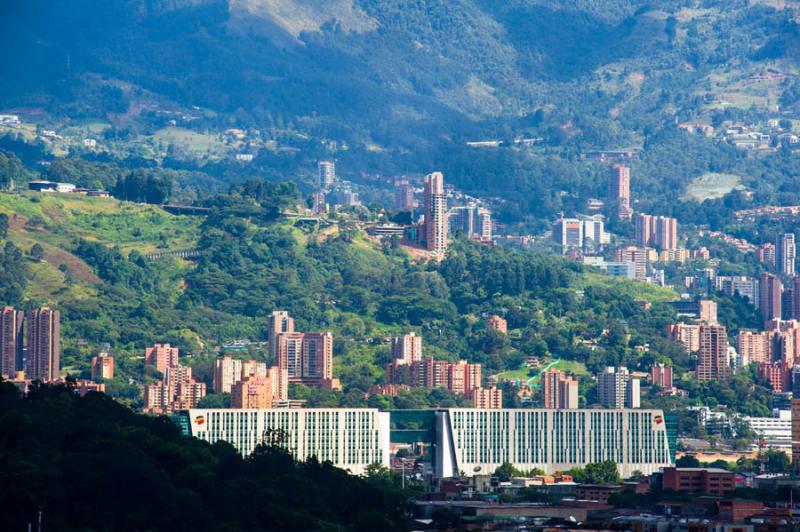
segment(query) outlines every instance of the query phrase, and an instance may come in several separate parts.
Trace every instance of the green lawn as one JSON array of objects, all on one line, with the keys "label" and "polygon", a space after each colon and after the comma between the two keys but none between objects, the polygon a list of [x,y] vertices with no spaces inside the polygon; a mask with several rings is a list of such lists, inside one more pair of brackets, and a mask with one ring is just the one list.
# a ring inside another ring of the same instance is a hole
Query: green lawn
[{"label": "green lawn", "polygon": [[613,288],[631,297],[636,300],[643,300],[652,303],[673,301],[678,299],[679,295],[671,288],[659,286],[641,281],[635,281],[614,277],[600,273],[586,272],[579,279],[576,287],[582,289],[593,286],[608,288]]},{"label": "green lawn", "polygon": [[[534,369],[530,369],[526,367],[522,367],[518,369],[502,372],[496,375],[501,379],[518,379],[525,381],[530,378],[538,375],[546,366],[552,362],[552,358],[545,358],[542,362],[542,367]],[[584,364],[580,362],[561,359],[550,369],[557,369],[578,376],[588,376],[589,372]],[[537,378],[533,383],[539,382]]]}]

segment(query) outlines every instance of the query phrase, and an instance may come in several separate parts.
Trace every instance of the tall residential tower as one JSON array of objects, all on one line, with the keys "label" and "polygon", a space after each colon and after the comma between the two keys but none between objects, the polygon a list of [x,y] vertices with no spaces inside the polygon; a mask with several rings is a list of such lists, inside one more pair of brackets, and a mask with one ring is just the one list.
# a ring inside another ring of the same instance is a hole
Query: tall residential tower
[{"label": "tall residential tower", "polygon": [[439,172],[433,172],[425,177],[424,190],[424,236],[425,246],[427,250],[443,254],[447,250],[448,236],[448,223],[447,200],[444,190],[443,174]]},{"label": "tall residential tower", "polygon": [[44,382],[50,382],[58,380],[60,376],[60,312],[46,307],[28,312],[28,348],[26,362],[26,377],[33,380],[40,380]]}]

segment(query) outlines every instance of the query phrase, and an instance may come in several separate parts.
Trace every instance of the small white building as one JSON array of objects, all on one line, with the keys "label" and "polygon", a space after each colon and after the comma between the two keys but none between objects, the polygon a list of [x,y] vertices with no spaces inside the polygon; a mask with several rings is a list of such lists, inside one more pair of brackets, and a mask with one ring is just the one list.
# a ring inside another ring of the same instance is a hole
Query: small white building
[{"label": "small white building", "polygon": [[768,446],[773,447],[786,448],[791,449],[791,423],[792,421],[791,410],[785,410],[773,409],[773,417],[742,417],[742,420],[748,424],[752,430],[765,440]]}]

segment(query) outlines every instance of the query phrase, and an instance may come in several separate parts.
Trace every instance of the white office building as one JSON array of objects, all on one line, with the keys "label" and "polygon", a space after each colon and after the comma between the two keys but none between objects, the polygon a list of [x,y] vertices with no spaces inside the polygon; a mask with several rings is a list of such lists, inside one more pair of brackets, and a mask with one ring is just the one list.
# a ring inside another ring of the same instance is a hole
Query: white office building
[{"label": "white office building", "polygon": [[267,441],[277,441],[297,459],[303,461],[315,456],[321,462],[329,461],[335,466],[359,475],[364,474],[368,465],[378,463],[389,467],[390,437],[390,414],[373,409],[350,409],[344,408],[322,409],[278,409],[192,409],[183,413],[181,422],[191,435],[211,443],[221,440],[229,442],[245,456],[250,454],[258,444]]},{"label": "white office building", "polygon": [[662,410],[626,409],[579,409],[563,410],[541,409],[450,409],[436,412],[436,474],[440,477],[452,477],[462,472],[467,475],[490,474],[499,466],[507,462],[522,470],[540,468],[548,474],[607,460],[616,462],[620,476],[627,478],[636,470],[648,475],[674,463],[675,428],[669,431]]}]

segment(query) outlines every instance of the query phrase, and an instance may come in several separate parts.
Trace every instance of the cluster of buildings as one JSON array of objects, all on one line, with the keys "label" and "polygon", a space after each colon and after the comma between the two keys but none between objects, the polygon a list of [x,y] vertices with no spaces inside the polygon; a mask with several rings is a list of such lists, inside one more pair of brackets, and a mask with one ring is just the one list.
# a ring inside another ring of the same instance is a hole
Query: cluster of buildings
[{"label": "cluster of buildings", "polygon": [[571,251],[590,252],[596,252],[603,246],[610,243],[610,234],[605,231],[604,218],[601,214],[590,215],[580,215],[575,218],[561,218],[554,225],[552,229],[552,238],[561,248],[562,253],[566,254]]},{"label": "cluster of buildings", "polygon": [[661,216],[654,216],[642,213],[638,213],[635,219],[635,237],[637,246],[655,248],[660,251],[673,250],[678,248],[677,220],[673,218]]},{"label": "cluster of buildings", "polygon": [[[402,238],[406,243],[421,247],[435,255],[441,257],[446,253],[449,235],[458,235],[487,244],[493,244],[493,221],[491,211],[482,205],[479,200],[463,194],[457,194],[452,187],[445,186],[442,172],[434,172],[424,177],[422,191],[422,213],[418,218],[415,214],[419,202],[415,199],[415,189],[408,178],[394,180],[395,194],[395,208],[399,211],[410,211],[412,223],[408,225],[388,224],[367,227],[368,234],[379,237],[394,236]],[[448,207],[449,198],[464,204]]]},{"label": "cluster of buildings", "polygon": [[143,411],[152,414],[166,414],[196,407],[201,399],[206,395],[206,383],[196,381],[192,376],[192,368],[181,364],[179,360],[179,349],[168,344],[156,344],[145,349],[145,364],[154,367],[161,375],[161,379],[153,383],[144,385],[143,402]]},{"label": "cluster of buildings", "polygon": [[746,151],[775,151],[778,144],[786,143],[792,146],[800,144],[800,137],[789,129],[785,130],[781,128],[779,119],[769,119],[766,128],[753,125],[736,124],[732,125],[725,130],[721,138],[738,149]]},{"label": "cluster of buildings", "polygon": [[213,386],[214,392],[219,394],[226,393],[230,394],[230,408],[254,409],[265,408],[286,404],[288,400],[288,371],[277,366],[267,367],[266,363],[249,360],[243,361],[227,356],[215,361],[213,380]]},{"label": "cluster of buildings", "polygon": [[[23,372],[25,379],[46,382],[55,382],[60,380],[60,312],[45,306],[27,313],[27,320],[24,312],[6,306],[0,312],[0,376],[17,378],[19,372]],[[27,322],[27,336],[25,326]]]},{"label": "cluster of buildings", "polygon": [[[34,381],[47,383],[67,382],[61,378],[60,312],[48,307],[42,307],[26,313],[10,307],[5,307],[0,310],[0,377],[14,383],[22,392],[26,392]],[[91,391],[105,391],[105,384],[82,380],[73,382],[75,390],[82,395]],[[113,377],[113,357],[106,363],[105,374]],[[92,372],[95,379],[95,364],[98,357],[94,358]],[[103,367],[97,368],[102,378]]]},{"label": "cluster of buildings", "polygon": [[[656,263],[683,262],[696,259],[707,260],[711,257],[707,248],[689,249],[681,247],[678,238],[678,224],[675,218],[638,213],[635,218],[635,245],[615,248],[613,260],[608,260],[597,253],[602,251],[604,245],[610,243],[610,235],[606,232],[601,214],[581,215],[575,218],[562,218],[552,227],[552,238],[561,248],[562,253],[613,276],[642,280],[661,285],[665,284],[664,271],[651,266]],[[624,220],[631,220],[634,214],[630,204],[630,168],[622,164],[613,164],[609,172],[607,204],[597,200],[590,200],[586,207],[592,212],[606,207],[612,216]]]},{"label": "cluster of buildings", "polygon": [[673,338],[683,343],[689,353],[695,353],[697,357],[696,372],[696,378],[700,381],[720,380],[725,381],[731,377],[735,368],[739,367],[740,363],[737,358],[735,349],[730,348],[726,327],[718,325],[704,324],[688,324],[680,323],[669,326],[669,331]]},{"label": "cluster of buildings", "polygon": [[449,229],[452,234],[462,234],[468,238],[486,242],[492,241],[492,221],[491,212],[485,208],[475,204],[470,205],[454,207],[448,212]]},{"label": "cluster of buildings", "polygon": [[[502,407],[502,391],[496,387],[482,388],[481,365],[459,361],[454,363],[429,357],[423,357],[422,338],[414,333],[391,338],[392,350],[392,360],[386,367],[386,386],[375,388],[373,392],[395,395],[405,387],[444,388],[454,393],[461,394],[471,401],[476,408],[491,409]],[[505,324],[495,321],[493,326],[504,328]]]},{"label": "cluster of buildings", "polygon": [[795,233],[784,233],[778,235],[775,244],[767,243],[761,245],[757,250],[759,261],[780,274],[786,276],[790,277],[795,275],[796,251]]},{"label": "cluster of buildings", "polygon": [[276,358],[278,368],[286,372],[288,382],[321,387],[327,389],[342,389],[339,380],[332,377],[333,369],[333,335],[329,332],[296,332],[294,320],[287,311],[275,311],[269,316],[268,333],[268,341],[270,353]]},{"label": "cluster of buildings", "polygon": [[345,181],[339,181],[336,171],[336,163],[332,160],[320,160],[317,165],[317,171],[318,187],[312,197],[312,212],[317,215],[322,215],[328,212],[329,207],[328,200],[332,201],[334,211],[341,207],[354,207],[362,205],[358,193],[353,190],[351,184]]}]

